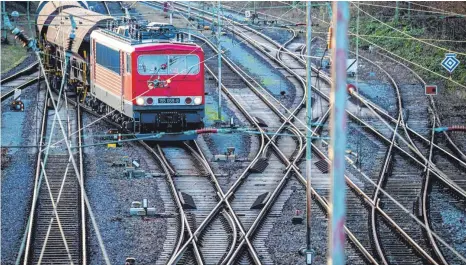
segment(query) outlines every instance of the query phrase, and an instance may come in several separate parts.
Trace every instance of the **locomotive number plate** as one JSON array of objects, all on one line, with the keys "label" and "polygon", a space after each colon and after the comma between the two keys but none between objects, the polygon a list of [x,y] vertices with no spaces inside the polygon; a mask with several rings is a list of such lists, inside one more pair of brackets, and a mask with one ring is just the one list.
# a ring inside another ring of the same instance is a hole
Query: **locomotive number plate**
[{"label": "locomotive number plate", "polygon": [[178,98],[159,98],[158,101],[158,103],[163,104],[178,103],[180,103],[180,99]]}]

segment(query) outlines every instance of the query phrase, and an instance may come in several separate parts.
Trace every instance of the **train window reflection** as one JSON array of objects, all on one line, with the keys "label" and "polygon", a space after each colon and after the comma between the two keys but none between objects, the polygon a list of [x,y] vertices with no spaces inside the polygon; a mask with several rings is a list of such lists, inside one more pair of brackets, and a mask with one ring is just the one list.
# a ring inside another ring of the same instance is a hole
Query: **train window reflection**
[{"label": "train window reflection", "polygon": [[199,64],[200,63],[198,55],[140,55],[138,58],[138,73],[142,75],[157,75],[155,74],[164,75],[168,74],[181,75],[194,75],[198,74],[200,69]]}]

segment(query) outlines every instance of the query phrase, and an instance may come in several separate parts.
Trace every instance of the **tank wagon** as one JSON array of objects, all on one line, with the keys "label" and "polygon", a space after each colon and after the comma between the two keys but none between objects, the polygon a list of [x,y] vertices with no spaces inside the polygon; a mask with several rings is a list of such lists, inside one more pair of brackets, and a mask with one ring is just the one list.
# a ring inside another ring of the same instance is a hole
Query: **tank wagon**
[{"label": "tank wagon", "polygon": [[[66,51],[71,53],[70,63],[71,67],[67,85],[67,93],[75,93],[81,103],[89,106],[101,114],[107,116],[139,137],[159,141],[173,141],[194,139],[197,134],[183,134],[184,131],[202,128],[204,115],[204,54],[201,47],[193,43],[184,42],[181,35],[177,38],[168,37],[145,26],[130,21],[129,24],[121,25],[121,20],[94,12],[88,9],[86,3],[81,1],[54,1],[40,3],[37,12],[37,33],[39,37],[39,44],[44,52],[44,64],[51,77],[51,84],[57,88],[61,80],[63,62]],[[70,44],[68,37],[72,29],[73,21],[76,26],[74,41]],[[151,138],[155,133],[158,137]]]}]

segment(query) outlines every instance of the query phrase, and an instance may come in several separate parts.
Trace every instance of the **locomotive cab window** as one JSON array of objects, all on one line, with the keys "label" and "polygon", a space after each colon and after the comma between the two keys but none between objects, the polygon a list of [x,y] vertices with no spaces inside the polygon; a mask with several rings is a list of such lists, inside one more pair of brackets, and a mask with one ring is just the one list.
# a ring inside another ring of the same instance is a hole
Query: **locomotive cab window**
[{"label": "locomotive cab window", "polygon": [[195,55],[142,55],[138,57],[138,73],[142,75],[150,75],[159,74],[163,75],[170,74],[191,75],[195,75],[199,73],[199,57]]}]

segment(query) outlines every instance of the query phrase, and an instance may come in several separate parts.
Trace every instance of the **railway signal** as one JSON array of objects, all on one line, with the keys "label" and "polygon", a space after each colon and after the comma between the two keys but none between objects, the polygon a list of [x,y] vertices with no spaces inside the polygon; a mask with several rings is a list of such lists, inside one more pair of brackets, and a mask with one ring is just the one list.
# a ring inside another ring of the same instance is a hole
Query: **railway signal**
[{"label": "railway signal", "polygon": [[437,95],[437,86],[435,85],[425,85],[425,94],[428,95]]}]

